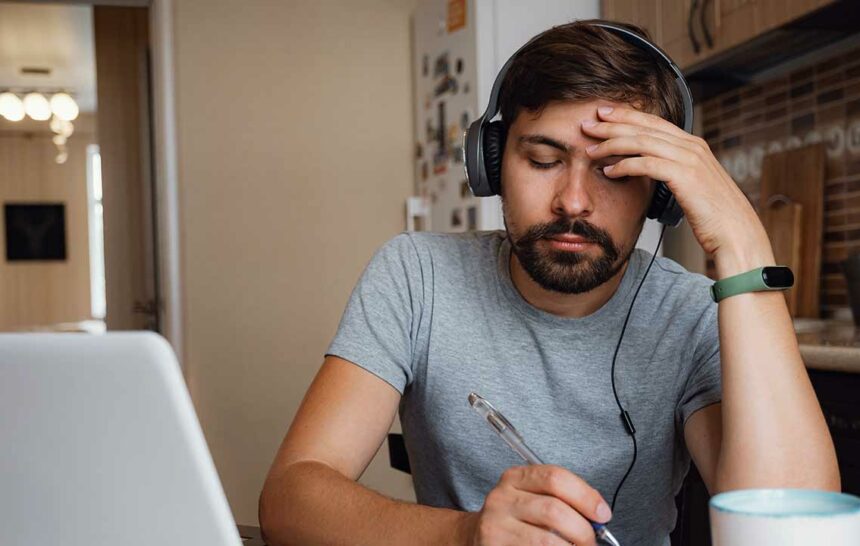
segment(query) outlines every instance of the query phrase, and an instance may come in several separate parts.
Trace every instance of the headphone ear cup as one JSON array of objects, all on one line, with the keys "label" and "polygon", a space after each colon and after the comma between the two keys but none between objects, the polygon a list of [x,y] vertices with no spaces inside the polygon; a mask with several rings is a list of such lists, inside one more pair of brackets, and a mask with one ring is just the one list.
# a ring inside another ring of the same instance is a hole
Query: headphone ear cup
[{"label": "headphone ear cup", "polygon": [[485,172],[494,196],[501,194],[501,173],[502,157],[505,145],[506,137],[506,129],[502,121],[495,121],[488,124],[484,130],[483,139],[483,151]]},{"label": "headphone ear cup", "polygon": [[663,181],[657,181],[655,189],[649,209],[647,213],[647,217],[653,219],[659,219],[662,213],[665,209],[671,194]]},{"label": "headphone ear cup", "polygon": [[683,211],[666,184],[661,181],[656,181],[656,186],[649,209],[647,213],[648,218],[655,219],[659,222],[667,225],[673,227],[678,225],[683,217]]}]

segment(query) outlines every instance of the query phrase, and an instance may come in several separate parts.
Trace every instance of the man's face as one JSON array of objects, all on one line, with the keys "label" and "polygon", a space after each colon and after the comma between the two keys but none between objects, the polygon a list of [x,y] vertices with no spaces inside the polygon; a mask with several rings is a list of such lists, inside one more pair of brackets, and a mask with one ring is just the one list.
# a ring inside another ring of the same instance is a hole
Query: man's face
[{"label": "man's face", "polygon": [[522,110],[509,128],[503,157],[502,174],[503,214],[515,256],[531,278],[545,289],[570,294],[587,292],[611,279],[629,258],[642,227],[653,190],[653,183],[647,177],[613,178],[604,177],[602,167],[620,161],[624,156],[611,156],[592,161],[585,150],[586,146],[601,142],[581,132],[581,121],[589,119],[598,121],[597,106],[621,106],[605,99],[583,102],[551,102],[538,115]]}]

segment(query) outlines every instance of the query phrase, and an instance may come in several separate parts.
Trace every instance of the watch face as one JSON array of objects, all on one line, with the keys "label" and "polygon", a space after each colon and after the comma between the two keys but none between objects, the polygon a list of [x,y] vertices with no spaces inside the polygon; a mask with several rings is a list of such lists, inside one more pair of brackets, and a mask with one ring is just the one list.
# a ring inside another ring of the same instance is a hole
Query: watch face
[{"label": "watch face", "polygon": [[790,268],[781,266],[774,266],[770,267],[764,267],[762,273],[762,279],[767,286],[771,288],[787,288],[793,286],[794,280],[794,276]]}]

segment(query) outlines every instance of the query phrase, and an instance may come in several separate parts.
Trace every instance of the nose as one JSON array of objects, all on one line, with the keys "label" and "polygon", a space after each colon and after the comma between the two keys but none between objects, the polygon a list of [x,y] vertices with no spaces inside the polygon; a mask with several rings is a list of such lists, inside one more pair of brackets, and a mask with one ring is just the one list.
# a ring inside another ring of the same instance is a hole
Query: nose
[{"label": "nose", "polygon": [[588,167],[574,161],[556,181],[557,185],[552,204],[552,210],[554,214],[570,218],[585,217],[589,216],[593,210],[593,203],[590,184],[588,178]]}]

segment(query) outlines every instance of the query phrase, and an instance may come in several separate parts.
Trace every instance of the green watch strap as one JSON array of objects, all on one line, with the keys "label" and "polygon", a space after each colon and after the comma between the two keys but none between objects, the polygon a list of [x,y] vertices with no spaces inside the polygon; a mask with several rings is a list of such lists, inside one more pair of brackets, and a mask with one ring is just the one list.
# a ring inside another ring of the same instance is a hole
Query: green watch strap
[{"label": "green watch strap", "polygon": [[772,266],[768,267],[761,267],[717,281],[711,287],[711,294],[714,301],[718,302],[728,297],[749,292],[787,289],[793,286],[793,274],[789,268],[782,266]]}]

